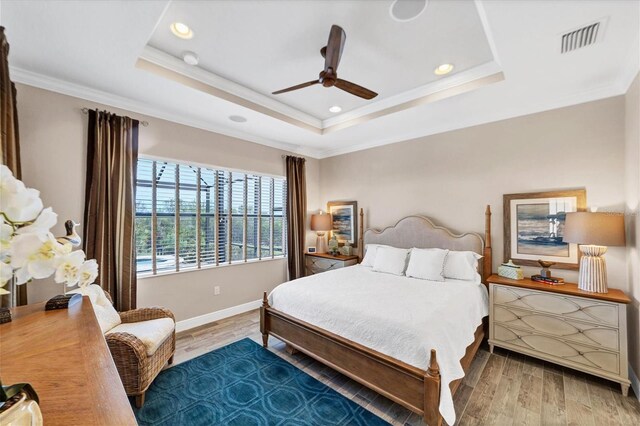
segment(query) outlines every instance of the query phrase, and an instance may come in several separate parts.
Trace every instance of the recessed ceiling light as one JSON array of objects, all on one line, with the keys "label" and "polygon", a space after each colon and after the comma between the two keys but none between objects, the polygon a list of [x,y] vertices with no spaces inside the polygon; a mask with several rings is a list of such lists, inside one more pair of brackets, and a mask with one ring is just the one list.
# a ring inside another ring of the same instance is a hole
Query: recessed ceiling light
[{"label": "recessed ceiling light", "polygon": [[427,6],[428,0],[394,0],[390,6],[389,11],[391,18],[399,22],[406,22],[411,21],[417,18],[426,10]]},{"label": "recessed ceiling light", "polygon": [[193,52],[188,51],[183,54],[183,61],[189,65],[196,66],[199,62],[199,58],[197,54]]},{"label": "recessed ceiling light", "polygon": [[336,105],[329,108],[329,111],[333,113],[338,113],[342,111],[342,108],[339,106]]},{"label": "recessed ceiling light", "polygon": [[237,115],[232,115],[228,117],[230,120],[238,123],[243,123],[247,121],[247,118]]},{"label": "recessed ceiling light", "polygon": [[171,32],[176,36],[183,39],[191,39],[194,34],[190,27],[183,23],[179,22],[175,22],[170,25]]},{"label": "recessed ceiling light", "polygon": [[444,63],[446,64],[442,64],[435,68],[434,73],[437,75],[444,75],[449,73],[453,70],[454,66],[452,64]]}]

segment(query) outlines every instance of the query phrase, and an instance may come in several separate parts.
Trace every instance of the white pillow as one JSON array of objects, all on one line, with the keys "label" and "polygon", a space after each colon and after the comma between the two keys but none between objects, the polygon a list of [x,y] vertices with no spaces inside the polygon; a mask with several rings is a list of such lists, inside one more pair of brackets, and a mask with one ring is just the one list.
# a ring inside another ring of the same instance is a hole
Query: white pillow
[{"label": "white pillow", "polygon": [[367,244],[365,247],[365,255],[361,263],[361,266],[373,267],[375,260],[377,249],[380,247],[391,247],[386,245],[374,244]]},{"label": "white pillow", "polygon": [[100,327],[103,333],[105,333],[121,323],[121,319],[118,313],[106,297],[102,288],[95,283],[84,288],[78,288],[67,293],[78,293],[89,296],[91,302]]},{"label": "white pillow", "polygon": [[464,280],[480,282],[480,276],[478,272],[478,260],[483,256],[471,251],[450,251],[446,259],[444,269],[444,277],[452,279]]},{"label": "white pillow", "polygon": [[405,274],[409,277],[434,281],[444,281],[444,273],[445,261],[450,250],[436,249],[438,248],[423,249],[413,248],[411,251],[409,263]]},{"label": "white pillow", "polygon": [[388,246],[377,246],[375,254],[375,258],[372,270],[378,272],[388,273],[396,275],[403,275],[406,267],[408,254],[410,250],[406,249],[396,248]]}]

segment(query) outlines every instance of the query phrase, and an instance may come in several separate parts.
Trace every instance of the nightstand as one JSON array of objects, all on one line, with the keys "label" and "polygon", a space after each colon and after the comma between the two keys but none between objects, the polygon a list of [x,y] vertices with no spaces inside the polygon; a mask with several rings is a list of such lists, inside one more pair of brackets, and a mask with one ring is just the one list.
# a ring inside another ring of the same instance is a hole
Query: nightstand
[{"label": "nightstand", "polygon": [[305,253],[305,264],[306,276],[308,276],[327,271],[354,265],[357,264],[358,256],[354,255],[349,256],[313,253]]},{"label": "nightstand", "polygon": [[623,395],[627,396],[630,383],[628,376],[627,330],[626,305],[631,301],[625,293],[617,289],[609,289],[609,293],[591,293],[580,290],[576,284],[568,283],[556,286],[535,282],[529,279],[513,280],[493,275],[486,280],[490,283],[490,334],[489,343],[491,351],[497,346],[555,363],[620,383]]}]

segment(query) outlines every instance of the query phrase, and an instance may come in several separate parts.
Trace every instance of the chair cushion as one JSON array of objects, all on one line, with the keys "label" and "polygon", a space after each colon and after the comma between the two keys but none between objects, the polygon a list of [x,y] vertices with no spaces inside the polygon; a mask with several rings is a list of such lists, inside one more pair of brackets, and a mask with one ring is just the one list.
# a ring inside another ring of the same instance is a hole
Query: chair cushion
[{"label": "chair cushion", "polygon": [[79,293],[89,297],[93,306],[95,314],[103,334],[105,333],[121,323],[121,319],[118,313],[109,301],[106,296],[103,289],[99,285],[93,284],[84,288],[80,288],[67,292],[70,293]]},{"label": "chair cushion", "polygon": [[123,323],[114,327],[106,333],[108,335],[112,333],[122,332],[131,334],[137,337],[145,345],[148,356],[152,356],[168,336],[174,332],[175,324],[171,318],[160,318],[151,320],[129,323]]}]

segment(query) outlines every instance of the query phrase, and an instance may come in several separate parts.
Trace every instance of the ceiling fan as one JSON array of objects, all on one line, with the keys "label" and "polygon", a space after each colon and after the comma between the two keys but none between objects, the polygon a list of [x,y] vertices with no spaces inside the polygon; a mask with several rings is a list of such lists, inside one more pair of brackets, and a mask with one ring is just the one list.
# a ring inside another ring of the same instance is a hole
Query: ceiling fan
[{"label": "ceiling fan", "polygon": [[377,96],[377,93],[358,85],[342,79],[338,78],[337,70],[342,54],[346,38],[346,33],[339,25],[332,25],[327,45],[321,49],[320,53],[325,59],[325,63],[324,70],[320,72],[318,79],[280,90],[271,93],[275,95],[300,89],[321,83],[324,87],[330,87],[334,86],[353,95],[369,100]]}]

